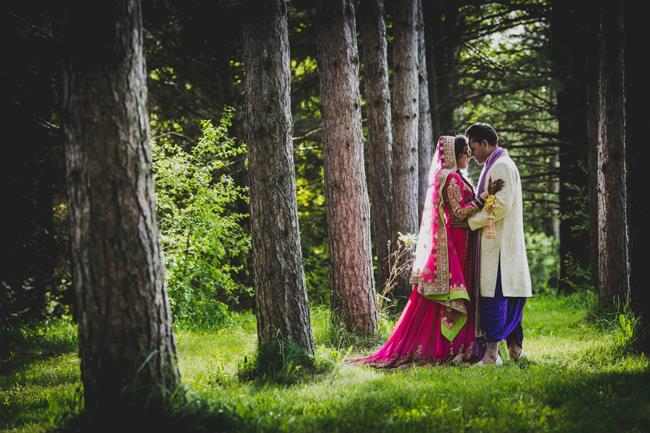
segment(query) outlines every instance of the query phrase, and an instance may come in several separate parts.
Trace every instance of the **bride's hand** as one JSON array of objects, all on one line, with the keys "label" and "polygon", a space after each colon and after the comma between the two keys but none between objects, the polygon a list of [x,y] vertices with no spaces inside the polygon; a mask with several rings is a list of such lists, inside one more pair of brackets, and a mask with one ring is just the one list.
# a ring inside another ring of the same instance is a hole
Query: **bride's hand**
[{"label": "bride's hand", "polygon": [[497,179],[496,181],[492,181],[491,177],[489,180],[488,189],[488,194],[492,195],[497,193],[498,192],[504,188],[505,182],[501,179]]}]

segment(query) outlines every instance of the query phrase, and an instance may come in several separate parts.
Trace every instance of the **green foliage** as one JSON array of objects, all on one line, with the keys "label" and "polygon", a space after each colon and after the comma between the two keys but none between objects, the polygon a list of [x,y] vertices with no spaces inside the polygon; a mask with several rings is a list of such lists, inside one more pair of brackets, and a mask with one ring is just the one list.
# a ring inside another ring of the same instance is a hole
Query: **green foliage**
[{"label": "green foliage", "polygon": [[[315,335],[317,358],[324,358],[332,366],[324,374],[292,376],[301,379],[284,383],[239,380],[238,365],[255,354],[256,330],[253,313],[234,313],[231,327],[212,331],[181,330],[177,333],[179,365],[186,389],[186,398],[173,401],[166,421],[179,431],[300,432],[348,431],[399,432],[424,431],[467,432],[640,432],[649,430],[650,363],[647,357],[630,351],[623,343],[635,326],[617,316],[597,322],[588,319],[589,310],[598,301],[592,292],[581,292],[568,296],[536,296],[527,302],[524,314],[524,348],[528,353],[530,361],[516,363],[506,360],[503,368],[441,367],[419,367],[386,371],[342,363],[344,357],[369,353],[377,348],[342,347],[338,350],[328,345],[329,314],[325,308],[312,309],[312,323]],[[0,370],[0,429],[30,432],[56,428],[74,412],[80,386],[79,363],[74,347],[66,343],[47,355],[27,360],[10,371]],[[53,324],[42,339],[26,342],[31,353],[46,353],[44,347],[55,347],[60,339],[59,325]],[[381,341],[388,337],[395,321],[381,331]]]},{"label": "green foliage", "polygon": [[563,282],[570,291],[593,290],[594,286],[592,274],[590,269],[579,264],[573,257],[571,253],[567,253],[562,262],[567,274],[567,276]]},{"label": "green foliage", "polygon": [[[490,3],[462,5],[461,10],[465,26],[465,40],[459,52],[459,62],[454,68],[459,87],[454,93],[455,127],[460,132],[476,121],[491,123],[499,133],[499,144],[508,149],[520,172],[523,190],[525,225],[536,232],[553,233],[554,222],[559,218],[559,155],[557,110],[552,78],[552,64],[549,55],[549,24],[546,17],[549,7],[548,0],[516,1],[510,4]],[[479,168],[473,164],[469,166],[474,178],[478,178]]]},{"label": "green foliage", "polygon": [[[316,317],[313,319],[323,323],[322,329],[320,327],[316,336],[316,340],[336,350],[349,353],[354,347],[359,348],[367,348],[375,346],[381,343],[383,337],[382,333],[372,336],[366,336],[347,331],[344,325],[336,316],[331,314],[331,311],[323,306],[321,306],[315,310]],[[377,316],[380,321],[379,328],[381,329],[392,324],[384,313]]]},{"label": "green foliage", "polygon": [[175,322],[183,326],[202,327],[213,327],[222,325],[227,317],[229,305],[235,305],[241,296],[251,297],[252,289],[235,280],[235,275],[246,271],[245,265],[250,247],[250,238],[242,226],[242,221],[247,215],[233,211],[238,201],[247,201],[247,188],[237,185],[227,171],[228,166],[232,164],[236,157],[246,154],[246,146],[235,142],[228,134],[234,110],[227,108],[218,126],[213,125],[210,120],[201,121],[202,135],[198,142],[188,150],[170,139],[182,133],[177,125],[157,124],[154,118],[153,125],[160,133],[153,147],[153,153],[157,211],[162,247],[166,265],[170,302]]},{"label": "green foliage", "polygon": [[0,406],[0,430],[13,427],[22,428],[15,431],[43,431],[62,424],[68,417],[76,415],[80,409],[81,392],[80,373],[77,353],[77,328],[71,317],[65,315],[60,318],[49,321],[28,323],[0,327]]},{"label": "green foliage", "polygon": [[329,248],[327,232],[324,183],[323,152],[318,143],[307,139],[295,151],[297,200],[301,245],[308,297],[311,304],[328,304],[330,299]]},{"label": "green foliage", "polygon": [[549,236],[542,232],[530,232],[525,232],[526,251],[531,275],[532,288],[534,293],[544,293],[553,294],[557,292],[557,287],[559,271],[559,264],[558,253],[559,243],[554,237]]},{"label": "green foliage", "polygon": [[0,332],[0,371],[10,371],[31,358],[44,358],[55,354],[73,351],[77,344],[77,328],[70,315],[64,315],[59,318],[40,322],[30,322],[22,324],[0,325]]},{"label": "green foliage", "polygon": [[631,352],[644,349],[641,344],[647,336],[648,328],[646,323],[637,315],[632,310],[628,302],[621,302],[618,297],[614,298],[613,305],[603,306],[597,299],[595,292],[591,291],[588,293],[593,293],[594,301],[591,305],[587,317],[588,321],[603,330],[615,330],[615,344],[611,349],[617,352],[622,353]]},{"label": "green foliage", "polygon": [[315,375],[325,373],[335,367],[332,359],[326,357],[310,355],[302,347],[287,339],[276,337],[271,343],[257,348],[255,354],[249,359],[246,355],[238,365],[237,375],[240,380],[247,381],[255,381],[261,384],[268,382],[287,385],[308,381]]}]

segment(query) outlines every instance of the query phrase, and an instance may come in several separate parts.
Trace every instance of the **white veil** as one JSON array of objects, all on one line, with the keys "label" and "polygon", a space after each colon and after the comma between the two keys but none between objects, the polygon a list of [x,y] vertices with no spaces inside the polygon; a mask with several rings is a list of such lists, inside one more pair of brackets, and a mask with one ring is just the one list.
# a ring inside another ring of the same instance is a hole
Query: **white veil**
[{"label": "white veil", "polygon": [[[441,136],[438,141],[436,146],[436,150],[431,162],[428,177],[428,187],[422,214],[415,252],[415,256],[411,273],[411,284],[419,283],[421,277],[420,273],[432,252],[434,245],[434,225],[437,219],[442,217],[444,221],[444,213],[440,216],[440,206],[442,199],[440,195],[443,186],[441,182],[446,180],[448,174],[456,169],[456,161],[454,147],[455,136]],[[446,249],[446,241],[444,246]]]}]

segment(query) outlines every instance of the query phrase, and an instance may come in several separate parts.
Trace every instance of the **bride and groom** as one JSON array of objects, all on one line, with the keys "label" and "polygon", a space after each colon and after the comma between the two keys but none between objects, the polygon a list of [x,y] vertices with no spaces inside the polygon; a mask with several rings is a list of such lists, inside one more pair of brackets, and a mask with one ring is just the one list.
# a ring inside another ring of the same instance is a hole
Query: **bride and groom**
[{"label": "bride and groom", "polygon": [[[413,286],[412,293],[389,339],[379,350],[368,357],[349,360],[378,367],[396,367],[411,364],[437,364],[454,363],[503,364],[498,352],[499,341],[506,340],[510,358],[516,361],[521,356],[523,343],[522,314],[526,298],[532,296],[530,276],[524,242],[522,190],[518,169],[506,150],[498,146],[498,137],[495,129],[485,123],[476,123],[468,128],[464,135],[440,137],[429,171],[429,185],[422,215],[410,280]],[[476,189],[463,172],[472,158],[483,167]]]}]

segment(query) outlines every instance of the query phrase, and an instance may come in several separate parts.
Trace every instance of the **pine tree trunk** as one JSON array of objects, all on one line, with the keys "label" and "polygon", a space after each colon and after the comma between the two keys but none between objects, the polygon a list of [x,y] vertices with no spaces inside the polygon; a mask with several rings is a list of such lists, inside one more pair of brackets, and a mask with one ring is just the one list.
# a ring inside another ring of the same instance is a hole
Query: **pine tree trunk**
[{"label": "pine tree trunk", "polygon": [[641,116],[642,109],[640,104],[647,99],[648,95],[645,74],[642,64],[645,60],[643,53],[645,48],[634,41],[632,35],[638,34],[637,31],[646,25],[642,21],[645,17],[640,3],[624,2],[625,38],[625,91],[626,103],[625,132],[628,169],[628,195],[627,199],[628,213],[628,223],[630,239],[630,279],[631,305],[632,311],[642,320],[639,346],[646,354],[650,354],[650,292],[646,287],[644,269],[644,238],[642,234],[643,214],[644,206],[639,205],[644,202],[646,179],[643,172],[645,163],[644,147]]},{"label": "pine tree trunk", "polygon": [[116,0],[98,3],[73,2],[63,23],[64,64],[62,70],[62,121],[64,133],[71,230],[73,284],[77,300],[79,324],[79,344],[86,411],[116,415],[115,407],[133,400],[121,397],[124,386],[139,395],[146,394],[164,401],[179,382],[179,377],[164,275],[154,203],[145,66],[142,49],[142,23],[140,2],[136,0]]},{"label": "pine tree trunk", "polygon": [[390,239],[390,217],[392,193],[392,136],[390,102],[390,94],[388,76],[386,31],[384,19],[384,0],[363,0],[360,5],[359,18],[361,41],[361,58],[364,68],[364,86],[367,116],[368,140],[366,144],[366,153],[368,157],[368,179],[371,207],[371,220],[373,244],[377,258],[377,289],[383,289],[389,274],[388,258],[389,254],[388,243]]},{"label": "pine tree trunk", "polygon": [[440,119],[441,107],[437,88],[438,86],[438,79],[436,67],[436,47],[439,23],[441,22],[441,12],[436,1],[426,1],[422,3],[422,18],[424,33],[425,54],[428,84],[428,92],[431,118],[432,138],[433,136],[432,148],[442,133],[440,123]]},{"label": "pine tree trunk", "polygon": [[626,193],[624,74],[622,11],[618,2],[598,8],[598,16],[594,17],[595,22],[589,24],[594,27],[596,36],[591,38],[597,45],[592,48],[589,67],[591,71],[588,103],[592,106],[589,116],[590,139],[594,140],[595,154],[591,159],[592,172],[595,176],[595,213],[598,219],[595,223],[596,249],[592,256],[595,260],[596,281],[599,292],[600,303],[602,307],[611,309],[616,301],[623,303],[629,300],[629,268]]},{"label": "pine tree trunk", "polygon": [[244,57],[246,68],[245,88],[246,92],[246,126],[249,148],[249,168],[251,225],[258,342],[261,353],[273,351],[275,339],[287,339],[297,344],[313,355],[313,341],[300,242],[297,208],[292,136],[293,130],[290,95],[290,62],[286,7],[284,0],[273,0],[265,2],[256,2],[249,12],[243,35]]},{"label": "pine tree trunk", "polygon": [[[459,12],[460,1],[456,0],[432,0],[423,2],[424,19],[428,35],[427,52],[429,77],[431,81],[430,88],[431,106],[433,110],[433,126],[436,138],[444,134],[454,134],[456,129],[453,119],[453,111],[458,102],[454,97],[458,78],[455,69],[457,64],[461,46],[461,40],[464,24],[464,18]],[[436,88],[431,88],[434,84]]]},{"label": "pine tree trunk", "polygon": [[[393,220],[392,225],[394,244],[395,246],[398,234],[418,234],[418,199],[419,195],[418,170],[418,144],[419,106],[418,59],[417,0],[406,0],[397,2],[393,22],[394,28],[392,93],[393,149],[394,160],[393,167]],[[398,281],[394,294],[403,305],[410,295],[412,288],[406,275]],[[411,252],[409,259],[413,257]]]},{"label": "pine tree trunk", "polygon": [[359,85],[359,60],[357,46],[354,4],[352,0],[321,0],[319,4],[317,15],[317,42],[319,67],[325,174],[326,210],[331,258],[331,296],[332,316],[334,321],[341,320],[349,331],[373,335],[377,329],[377,319],[370,237],[369,204],[364,164]]},{"label": "pine tree trunk", "polygon": [[418,222],[420,221],[428,187],[428,174],[433,154],[433,144],[434,140],[433,136],[431,115],[429,101],[429,90],[426,55],[426,45],[424,27],[424,22],[422,4],[422,0],[417,0],[417,24],[418,46],[418,72],[419,94],[419,111],[418,134],[418,173],[419,193],[418,216]]},{"label": "pine tree trunk", "polygon": [[582,205],[588,188],[586,170],[588,164],[586,131],[587,120],[584,47],[585,41],[584,27],[572,25],[576,20],[582,19],[581,9],[571,2],[557,0],[552,3],[551,24],[551,45],[554,63],[554,76],[561,86],[557,94],[560,149],[560,188],[559,193],[561,218],[560,223],[560,291],[570,292],[586,285],[590,281],[582,281],[580,270],[589,270],[590,253],[584,246],[589,244],[589,227],[585,222],[586,212],[582,212]]}]

